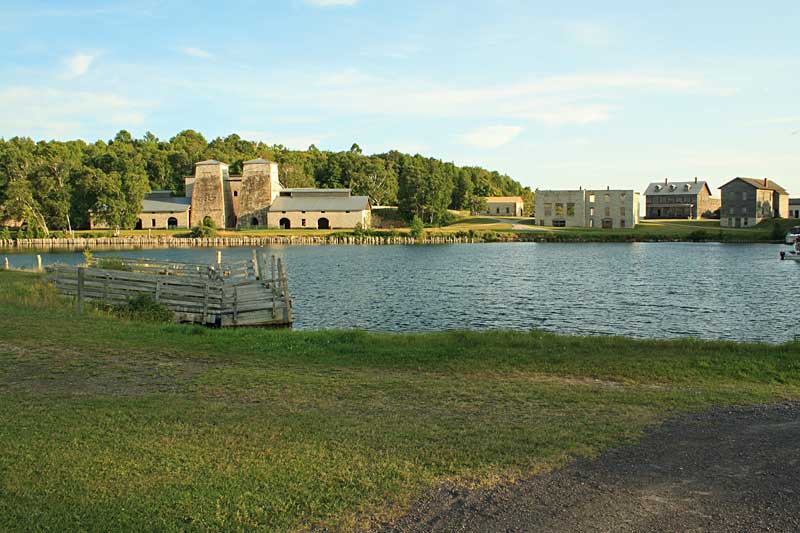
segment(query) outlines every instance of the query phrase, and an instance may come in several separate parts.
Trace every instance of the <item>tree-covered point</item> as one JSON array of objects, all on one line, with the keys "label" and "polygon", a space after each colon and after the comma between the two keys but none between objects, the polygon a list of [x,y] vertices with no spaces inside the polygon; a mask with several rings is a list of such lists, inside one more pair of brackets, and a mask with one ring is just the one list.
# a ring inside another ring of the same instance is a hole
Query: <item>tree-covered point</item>
[{"label": "tree-covered point", "polygon": [[409,221],[415,214],[430,224],[442,220],[448,209],[468,209],[475,206],[477,197],[497,195],[520,195],[532,206],[532,192],[506,175],[476,167],[461,167],[437,159],[391,151],[382,154],[364,155],[357,143],[344,152],[321,151],[312,145],[305,151],[290,150],[283,146],[245,140],[234,134],[208,142],[201,134],[192,130],[183,131],[166,142],[149,133],[139,140],[123,129],[112,140],[89,143],[81,140],[35,142],[29,138],[0,139],[0,223],[21,223],[32,237],[46,235],[53,230],[68,230],[88,227],[90,212],[111,226],[127,229],[134,227],[144,194],[149,190],[171,190],[178,194],[184,193],[184,177],[193,173],[193,164],[200,160],[215,159],[228,163],[232,174],[241,173],[243,161],[261,157],[278,162],[281,182],[285,187],[353,188],[354,194],[367,195],[373,205],[397,205]]}]

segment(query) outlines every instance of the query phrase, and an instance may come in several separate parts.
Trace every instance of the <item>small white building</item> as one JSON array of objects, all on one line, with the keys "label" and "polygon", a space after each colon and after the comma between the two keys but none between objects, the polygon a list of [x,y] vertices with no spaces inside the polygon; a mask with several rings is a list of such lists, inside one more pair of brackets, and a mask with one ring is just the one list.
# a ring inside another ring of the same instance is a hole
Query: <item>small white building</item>
[{"label": "small white building", "polygon": [[524,206],[524,200],[519,196],[502,196],[500,197],[486,197],[487,207],[483,214],[490,215],[512,216],[519,217],[523,216]]},{"label": "small white building", "polygon": [[281,190],[273,201],[267,212],[267,224],[269,228],[292,229],[353,229],[359,224],[366,229],[371,223],[371,209],[368,196],[352,196],[350,189],[330,189],[296,188]]},{"label": "small white building", "polygon": [[632,190],[612,190],[608,188],[604,190],[536,190],[535,195],[535,208],[536,220],[540,226],[600,228],[605,229],[617,229],[632,228],[639,223],[639,210],[640,194]]}]

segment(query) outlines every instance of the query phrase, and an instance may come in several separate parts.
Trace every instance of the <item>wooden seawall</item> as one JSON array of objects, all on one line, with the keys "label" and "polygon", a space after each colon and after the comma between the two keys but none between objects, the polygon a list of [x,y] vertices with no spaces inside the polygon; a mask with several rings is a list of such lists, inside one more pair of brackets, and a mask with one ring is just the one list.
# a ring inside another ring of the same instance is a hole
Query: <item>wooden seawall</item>
[{"label": "wooden seawall", "polygon": [[467,237],[451,235],[433,235],[418,240],[408,235],[354,236],[329,235],[325,236],[266,236],[262,237],[252,236],[201,238],[167,237],[119,237],[30,239],[0,240],[0,248],[35,249],[61,248],[72,249],[113,248],[160,248],[227,247],[256,247],[268,245],[397,245],[420,244],[460,244],[482,242],[482,237]]},{"label": "wooden seawall", "polygon": [[85,302],[91,301],[103,305],[124,305],[137,295],[148,294],[173,312],[177,321],[222,327],[241,326],[268,326],[289,327],[292,322],[292,305],[285,271],[282,261],[274,257],[268,262],[265,254],[254,254],[254,261],[211,265],[172,263],[135,259],[113,259],[115,268],[99,268],[97,261],[85,267],[54,266],[47,269],[57,289],[63,294],[75,297],[77,310],[82,313]]}]

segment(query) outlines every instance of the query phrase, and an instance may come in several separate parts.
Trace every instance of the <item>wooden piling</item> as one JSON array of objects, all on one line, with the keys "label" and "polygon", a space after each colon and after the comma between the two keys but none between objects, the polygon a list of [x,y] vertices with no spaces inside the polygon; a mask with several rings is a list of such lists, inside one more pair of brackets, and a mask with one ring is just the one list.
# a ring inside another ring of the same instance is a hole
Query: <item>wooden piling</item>
[{"label": "wooden piling", "polygon": [[85,271],[85,267],[78,267],[77,272],[77,295],[76,304],[78,314],[83,314],[83,301],[84,289]]},{"label": "wooden piling", "polygon": [[42,260],[41,255],[36,254],[36,260],[37,266],[36,268],[38,272],[42,272]]},{"label": "wooden piling", "polygon": [[4,260],[4,270],[8,271],[10,268],[9,261],[7,257],[5,257]]}]

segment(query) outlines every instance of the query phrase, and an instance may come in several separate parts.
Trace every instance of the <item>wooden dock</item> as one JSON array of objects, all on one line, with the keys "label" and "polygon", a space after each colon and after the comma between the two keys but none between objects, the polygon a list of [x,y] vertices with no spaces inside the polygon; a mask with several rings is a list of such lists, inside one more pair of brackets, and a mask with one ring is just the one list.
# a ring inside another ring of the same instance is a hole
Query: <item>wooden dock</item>
[{"label": "wooden dock", "polygon": [[89,301],[105,305],[124,305],[137,295],[148,294],[173,312],[178,322],[200,324],[219,327],[257,326],[288,327],[292,325],[292,305],[283,261],[272,256],[268,262],[266,254],[258,254],[254,251],[252,260],[233,263],[222,263],[219,254],[217,264],[211,265],[155,261],[144,259],[101,258],[81,267],[56,266],[48,267],[50,278],[61,293],[75,297],[77,310],[83,313],[84,303]]}]

